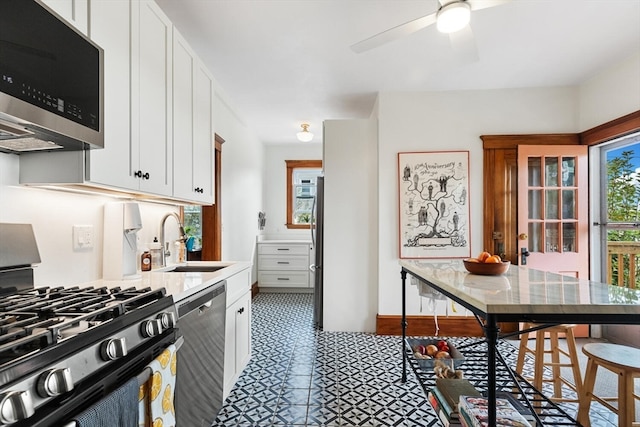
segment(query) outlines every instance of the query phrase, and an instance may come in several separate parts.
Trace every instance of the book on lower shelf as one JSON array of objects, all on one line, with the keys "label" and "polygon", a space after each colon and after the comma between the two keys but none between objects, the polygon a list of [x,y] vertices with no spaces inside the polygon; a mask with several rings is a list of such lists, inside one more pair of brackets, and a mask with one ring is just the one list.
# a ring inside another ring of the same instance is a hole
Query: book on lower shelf
[{"label": "book on lower shelf", "polygon": [[470,396],[476,396],[480,397],[481,393],[466,379],[436,378],[436,395],[442,398],[443,402],[447,405],[450,412],[457,412],[459,400],[461,395]]},{"label": "book on lower shelf", "polygon": [[515,397],[512,393],[504,392],[496,392],[496,398],[504,399],[508,400],[519,413],[530,423],[532,427],[536,427],[537,423],[536,419],[531,410],[523,403]]},{"label": "book on lower shelf", "polygon": [[[459,403],[459,415],[462,423],[468,427],[490,427],[488,423],[488,400],[484,397],[461,395]],[[515,407],[505,398],[496,398],[496,423],[494,427],[532,427],[531,423],[525,419]]]},{"label": "book on lower shelf", "polygon": [[453,412],[448,408],[447,404],[443,401],[441,397],[436,396],[437,390],[438,389],[434,388],[428,393],[428,398],[429,402],[436,413],[438,417],[441,421],[444,427],[462,427],[458,417],[458,412]]}]

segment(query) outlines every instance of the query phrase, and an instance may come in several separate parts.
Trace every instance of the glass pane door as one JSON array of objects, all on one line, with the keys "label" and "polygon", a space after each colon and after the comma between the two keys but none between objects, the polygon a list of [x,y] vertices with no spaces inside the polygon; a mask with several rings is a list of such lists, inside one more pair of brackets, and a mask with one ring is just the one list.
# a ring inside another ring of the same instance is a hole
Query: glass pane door
[{"label": "glass pane door", "polygon": [[603,281],[623,287],[640,288],[640,211],[640,180],[638,176],[640,169],[640,134],[635,134],[602,148],[601,167],[603,179],[603,186],[602,193],[606,195],[606,203],[600,216],[605,219],[603,238],[603,245],[606,249],[603,253]]},{"label": "glass pane door", "polygon": [[525,263],[532,268],[559,273],[575,277],[588,278],[589,269],[588,210],[588,155],[586,146],[576,145],[554,145],[550,146],[520,145],[518,149],[518,245],[521,264]]},{"label": "glass pane door", "polygon": [[528,156],[528,183],[527,188],[528,210],[528,252],[574,252],[578,250],[575,237],[577,204],[575,174],[576,157],[539,155],[541,156]]}]

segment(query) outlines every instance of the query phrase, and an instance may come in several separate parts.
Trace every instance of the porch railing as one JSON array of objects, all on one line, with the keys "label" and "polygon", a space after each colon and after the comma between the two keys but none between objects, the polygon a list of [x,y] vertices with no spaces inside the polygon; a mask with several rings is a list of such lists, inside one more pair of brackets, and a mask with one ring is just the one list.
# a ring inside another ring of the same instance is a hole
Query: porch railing
[{"label": "porch railing", "polygon": [[623,287],[634,288],[640,288],[638,267],[640,263],[640,242],[609,241],[607,244],[608,251],[607,264],[607,283]]}]

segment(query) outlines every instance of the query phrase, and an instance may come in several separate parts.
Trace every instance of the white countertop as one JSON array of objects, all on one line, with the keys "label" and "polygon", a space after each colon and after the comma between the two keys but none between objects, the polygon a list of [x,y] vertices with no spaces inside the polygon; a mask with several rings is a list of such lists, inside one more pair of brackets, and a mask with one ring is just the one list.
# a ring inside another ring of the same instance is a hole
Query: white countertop
[{"label": "white countertop", "polygon": [[640,323],[640,290],[623,288],[593,281],[575,278],[528,268],[523,266],[511,265],[505,274],[498,276],[484,276],[468,273],[460,259],[450,260],[401,260],[400,265],[413,274],[427,281],[484,313],[493,314],[578,314],[585,317],[585,323],[589,323],[588,315],[630,315],[629,323]]},{"label": "white countertop", "polygon": [[[141,272],[140,277],[131,279],[121,280],[99,280],[83,284],[80,286],[107,287],[115,287],[130,288],[128,287],[143,288],[148,287],[154,290],[161,288],[165,288],[168,295],[172,295],[176,303],[192,295],[253,266],[250,262],[201,261],[191,262],[173,265],[161,269],[157,269],[149,272]],[[189,272],[185,273],[165,271],[179,265],[226,266],[225,268],[212,272]]]}]

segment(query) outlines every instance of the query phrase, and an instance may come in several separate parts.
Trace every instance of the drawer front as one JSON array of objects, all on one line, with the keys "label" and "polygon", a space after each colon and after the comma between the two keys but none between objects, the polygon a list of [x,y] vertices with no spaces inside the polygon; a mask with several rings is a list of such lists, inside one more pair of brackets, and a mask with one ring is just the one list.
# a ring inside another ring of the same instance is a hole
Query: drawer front
[{"label": "drawer front", "polygon": [[260,287],[308,287],[308,281],[309,277],[307,272],[285,271],[261,271],[258,275],[258,283]]},{"label": "drawer front", "polygon": [[268,255],[264,256],[262,254],[259,258],[258,270],[302,270],[307,271],[310,265],[308,256],[282,256]]},{"label": "drawer front", "polygon": [[272,244],[259,244],[259,254],[272,255],[309,255],[309,246],[306,244],[282,244],[278,245]]}]

